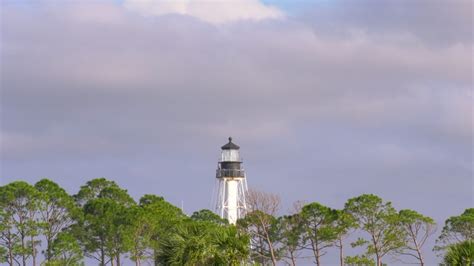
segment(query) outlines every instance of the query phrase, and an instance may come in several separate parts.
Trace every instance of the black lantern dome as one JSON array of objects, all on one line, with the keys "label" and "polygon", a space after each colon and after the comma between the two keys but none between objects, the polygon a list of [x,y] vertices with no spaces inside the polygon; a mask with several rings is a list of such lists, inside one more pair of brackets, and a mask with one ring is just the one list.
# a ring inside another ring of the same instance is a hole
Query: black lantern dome
[{"label": "black lantern dome", "polygon": [[239,150],[240,148],[239,146],[232,142],[232,137],[230,137],[228,138],[229,142],[220,148],[223,150]]}]

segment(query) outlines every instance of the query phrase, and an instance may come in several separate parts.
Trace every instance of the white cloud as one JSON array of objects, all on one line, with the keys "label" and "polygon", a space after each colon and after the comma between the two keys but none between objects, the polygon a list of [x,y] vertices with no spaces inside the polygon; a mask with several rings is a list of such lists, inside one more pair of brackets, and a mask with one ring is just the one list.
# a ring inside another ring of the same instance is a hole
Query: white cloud
[{"label": "white cloud", "polygon": [[256,0],[221,0],[207,1],[185,0],[168,1],[156,0],[125,0],[123,5],[127,8],[146,16],[157,16],[169,14],[173,14],[188,15],[213,24],[220,24],[242,20],[251,20],[278,19],[284,17],[284,13],[276,7],[265,5]]}]

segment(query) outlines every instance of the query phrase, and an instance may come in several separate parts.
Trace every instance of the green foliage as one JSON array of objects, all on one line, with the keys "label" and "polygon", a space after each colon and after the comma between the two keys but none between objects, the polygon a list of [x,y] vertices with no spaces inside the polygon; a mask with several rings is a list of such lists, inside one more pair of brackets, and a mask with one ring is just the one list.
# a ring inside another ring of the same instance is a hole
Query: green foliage
[{"label": "green foliage", "polygon": [[8,257],[7,253],[7,249],[3,247],[0,246],[0,263],[4,263],[7,262]]},{"label": "green foliage", "polygon": [[11,208],[11,202],[14,198],[12,193],[5,187],[0,187],[0,245],[5,252],[5,260],[11,265],[15,259],[18,254],[13,255],[12,250],[18,245],[19,241],[19,236],[15,229],[14,218],[15,210]]},{"label": "green foliage", "polygon": [[152,258],[156,266],[160,261],[159,254],[162,247],[162,242],[173,233],[173,232],[187,217],[180,209],[166,201],[161,197],[153,195],[145,195],[139,200],[140,204],[140,207],[146,215],[147,223],[149,227],[149,231],[147,233],[145,241],[149,242],[149,249],[153,250]]},{"label": "green foliage", "polygon": [[126,192],[128,191],[120,188],[121,187],[116,186],[112,186],[110,187],[106,187],[102,189],[98,196],[98,198],[102,198],[109,199],[121,205],[128,207],[136,204],[132,197]]},{"label": "green foliage", "polygon": [[146,251],[151,241],[151,237],[154,230],[152,219],[150,215],[140,206],[132,206],[127,212],[129,226],[127,226],[125,234],[124,233],[126,244],[130,253],[130,258],[135,261],[140,261],[146,259]]},{"label": "green foliage", "polygon": [[341,238],[346,235],[353,229],[357,228],[358,226],[357,222],[353,215],[349,213],[345,210],[336,210],[336,218],[334,222],[335,231],[338,238]]},{"label": "green foliage", "polygon": [[338,211],[315,202],[303,206],[301,213],[304,232],[303,239],[308,248],[312,250],[317,265],[320,265],[320,257],[325,254],[325,250],[333,245],[338,236],[338,230],[334,225],[338,218]]},{"label": "green foliage", "polygon": [[332,225],[337,219],[337,211],[328,207],[322,205],[316,202],[304,206],[301,213],[301,217],[305,226],[307,237],[310,238],[314,237],[321,241],[326,240],[330,241],[335,239],[336,232],[333,229]]},{"label": "green foliage", "polygon": [[363,238],[358,238],[357,240],[351,243],[351,247],[355,248],[356,247],[364,246],[370,243],[371,242]]},{"label": "green foliage", "polygon": [[344,262],[349,266],[371,266],[375,265],[373,258],[369,257],[366,255],[361,255],[363,256],[357,255],[355,256],[349,256],[345,257]]},{"label": "green foliage", "polygon": [[451,245],[448,247],[446,253],[444,257],[444,263],[447,265],[470,265],[474,264],[474,240],[467,240],[460,243]]},{"label": "green foliage", "polygon": [[418,260],[416,261],[422,265],[424,264],[423,257],[421,251],[427,240],[435,231],[436,224],[432,218],[424,216],[415,211],[406,209],[399,212],[399,221],[401,229],[404,233],[403,235],[406,237],[404,244],[397,252],[404,255],[413,257]]},{"label": "green foliage", "polygon": [[[84,207],[84,222],[83,227],[85,235],[83,239],[87,252],[104,252],[111,260],[124,253],[126,249],[124,241],[125,237],[124,236],[127,225],[127,210],[125,206],[112,199],[106,198],[99,198],[88,201]],[[100,261],[104,261],[101,257]]]},{"label": "green foliage", "polygon": [[139,205],[143,207],[144,206],[151,205],[149,204],[160,202],[164,202],[164,198],[156,195],[146,194],[145,195],[141,197],[139,201]]},{"label": "green foliage", "polygon": [[45,263],[41,265],[48,266],[83,266],[85,265],[84,262],[72,263],[68,264],[68,263],[62,260],[58,260],[52,259],[52,260],[44,262]]},{"label": "green foliage", "polygon": [[217,224],[223,225],[228,224],[228,220],[226,219],[221,218],[220,216],[211,211],[207,209],[205,209],[198,211],[194,212],[191,216],[191,220],[192,219],[196,221],[204,221],[211,222]]},{"label": "green foliage", "polygon": [[62,232],[58,234],[53,243],[51,251],[51,257],[46,263],[46,265],[82,265],[83,253],[79,241],[75,237],[75,236],[68,232]]},{"label": "green foliage", "polygon": [[436,225],[433,219],[429,217],[424,216],[413,210],[405,209],[399,211],[400,218],[400,222],[405,225],[424,223],[432,225]]},{"label": "green foliage", "polygon": [[104,265],[109,261],[114,260],[119,264],[121,255],[128,250],[128,236],[131,216],[128,213],[131,207],[135,205],[134,201],[128,194],[126,190],[120,188],[115,182],[107,180],[104,178],[98,178],[87,182],[79,191],[75,196],[76,202],[82,206],[82,216],[78,218],[76,224],[71,230],[79,240],[86,256],[97,260]]},{"label": "green foliage", "polygon": [[59,252],[58,248],[53,247],[57,236],[62,231],[67,229],[73,222],[73,217],[78,215],[79,210],[76,205],[73,198],[62,188],[57,184],[50,180],[46,179],[42,179],[34,185],[39,193],[38,198],[39,203],[38,206],[40,227],[46,239],[46,249],[45,254],[46,260],[50,260],[53,256],[52,251],[54,248],[56,253]]},{"label": "green foliage", "polygon": [[7,257],[10,264],[19,256],[24,265],[29,257],[36,258],[37,252],[36,247],[40,244],[36,238],[39,234],[40,224],[36,221],[35,217],[37,213],[38,205],[38,192],[34,187],[27,183],[22,181],[17,181],[8,184],[0,188],[0,205],[2,209],[1,215],[2,225],[1,239],[6,248],[10,250],[12,255]]},{"label": "green foliage", "polygon": [[369,234],[370,238],[370,243],[367,247],[367,255],[376,255],[377,264],[381,266],[381,259],[390,252],[393,252],[405,245],[405,235],[400,226],[400,219],[398,214],[394,208],[392,207],[390,202],[383,202],[383,200],[377,196],[370,194],[365,194],[348,200],[345,205],[345,210],[354,217],[361,229]]},{"label": "green foliage", "polygon": [[216,258],[217,265],[241,265],[248,259],[249,255],[249,245],[250,239],[248,235],[244,233],[238,231],[235,226],[223,226],[219,227],[214,227],[214,231],[212,235],[216,242],[218,247],[218,252]]},{"label": "green foliage", "polygon": [[[304,247],[312,249],[317,262],[330,246],[337,246],[343,259],[343,239],[354,229],[359,228],[368,234],[370,238],[360,238],[351,245],[355,247],[368,246],[365,255],[344,258],[347,265],[374,265],[373,258],[381,265],[381,259],[387,254],[396,252],[422,259],[420,250],[428,237],[434,232],[435,224],[432,219],[411,210],[395,211],[391,204],[374,195],[364,195],[348,200],[344,210],[335,210],[317,203],[308,204],[297,214],[275,218],[274,212],[255,209],[237,222],[237,228],[209,210],[198,210],[188,217],[178,208],[157,195],[144,195],[137,204],[128,193],[114,182],[103,178],[88,181],[75,196],[71,196],[57,184],[47,179],[42,179],[33,186],[25,182],[17,181],[0,187],[0,263],[15,265],[84,265],[83,256],[94,258],[102,265],[110,264],[121,265],[121,258],[127,257],[139,265],[144,261],[153,261],[154,265],[261,265],[276,264],[278,260],[287,259],[294,265],[299,251]],[[474,212],[473,208],[465,210],[461,215],[448,218],[437,242],[447,249],[443,261],[448,265],[467,265],[473,262]],[[260,202],[270,210],[275,210],[275,201]],[[38,261],[39,248],[43,248],[44,261]]]},{"label": "green foliage", "polygon": [[218,225],[212,222],[195,221],[189,220],[174,229],[174,233],[162,240],[162,248],[159,257],[160,261],[165,265],[240,265],[248,258],[249,252],[249,240],[248,236],[240,234],[234,226],[226,226]]},{"label": "green foliage", "polygon": [[449,217],[446,221],[441,233],[437,241],[437,245],[434,250],[442,250],[448,246],[454,244],[460,243],[467,240],[474,240],[474,208],[467,208],[461,215]]},{"label": "green foliage", "polygon": [[81,205],[83,205],[88,201],[95,198],[98,198],[100,194],[104,189],[109,188],[118,188],[118,185],[113,181],[108,180],[104,178],[97,178],[89,181],[83,186],[81,186],[79,192],[75,195],[74,196],[75,200]]},{"label": "green foliage", "polygon": [[278,228],[279,240],[282,245],[282,251],[285,257],[289,259],[294,263],[298,255],[298,251],[303,250],[304,239],[303,241],[304,227],[303,220],[300,213],[296,213],[298,214],[283,216],[278,218],[277,224]]},{"label": "green foliage", "polygon": [[248,233],[251,237],[251,245],[252,247],[251,260],[259,262],[263,265],[268,264],[273,258],[276,260],[280,259],[283,250],[277,247],[280,238],[277,218],[260,210],[256,210],[249,213],[243,218],[237,221],[238,228],[243,231]]}]

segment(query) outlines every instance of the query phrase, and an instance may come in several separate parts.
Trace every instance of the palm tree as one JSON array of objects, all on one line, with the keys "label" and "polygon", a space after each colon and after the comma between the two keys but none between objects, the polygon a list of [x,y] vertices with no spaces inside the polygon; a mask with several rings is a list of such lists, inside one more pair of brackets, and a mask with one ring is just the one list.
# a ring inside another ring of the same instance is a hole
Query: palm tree
[{"label": "palm tree", "polygon": [[449,246],[445,255],[444,259],[444,263],[447,265],[472,265],[474,262],[474,241],[472,240],[467,240],[460,243]]},{"label": "palm tree", "polygon": [[249,257],[249,248],[250,238],[246,235],[239,232],[235,226],[231,225],[232,226],[221,226],[217,227],[213,234],[212,240],[216,245],[218,247],[214,263],[218,265],[242,265]]},{"label": "palm tree", "polygon": [[160,259],[165,265],[191,265],[195,266],[208,265],[240,265],[248,258],[249,252],[249,238],[245,235],[241,235],[234,226],[228,225],[221,225],[205,221],[188,221],[180,225],[177,225],[177,230],[162,241]]}]

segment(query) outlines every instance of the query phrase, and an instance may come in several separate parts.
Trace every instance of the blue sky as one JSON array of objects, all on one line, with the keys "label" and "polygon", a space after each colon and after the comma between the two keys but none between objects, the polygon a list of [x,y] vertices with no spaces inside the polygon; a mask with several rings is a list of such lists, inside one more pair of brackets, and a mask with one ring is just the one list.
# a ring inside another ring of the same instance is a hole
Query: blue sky
[{"label": "blue sky", "polygon": [[[432,217],[442,226],[445,219],[472,206],[473,185],[472,174],[472,14],[470,1],[334,1],[266,1],[266,5],[254,0],[239,1],[221,5],[191,1],[181,5],[127,1],[82,1],[60,2],[47,0],[25,5],[14,1],[2,2],[1,48],[1,184],[20,179],[33,182],[47,176],[74,194],[87,180],[102,176],[115,180],[137,199],[146,192],[161,195],[179,207],[182,201],[187,212],[210,207],[215,169],[221,147],[230,135],[241,148],[250,187],[281,195],[283,203],[282,214],[297,200],[308,202],[316,201],[340,209],[348,198],[365,193],[374,193],[392,202],[397,209],[410,208]],[[433,263],[437,258],[430,252],[427,259]]]}]

